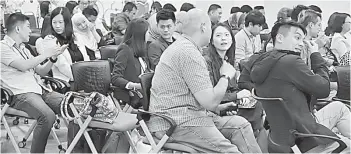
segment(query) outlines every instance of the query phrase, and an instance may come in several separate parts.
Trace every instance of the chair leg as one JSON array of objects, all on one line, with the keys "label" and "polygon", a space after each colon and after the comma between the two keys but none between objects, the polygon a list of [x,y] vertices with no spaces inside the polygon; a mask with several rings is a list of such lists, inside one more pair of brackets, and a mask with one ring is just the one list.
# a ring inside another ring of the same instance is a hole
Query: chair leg
[{"label": "chair leg", "polygon": [[[80,129],[74,138],[72,142],[67,149],[66,154],[71,153],[71,152],[78,141],[83,134],[84,132],[84,136],[93,154],[97,153],[97,151],[87,131],[86,130],[88,126],[89,123],[91,122],[92,118],[93,117],[89,116],[88,117],[83,124],[81,118],[77,118],[76,121],[77,121],[79,126],[80,126]],[[69,104],[70,107],[75,117],[79,117],[79,113],[78,112],[74,106],[73,104]]]},{"label": "chair leg", "polygon": [[297,146],[298,145],[293,145],[295,146],[291,147],[292,151],[296,154],[296,153],[301,154],[301,152]]},{"label": "chair leg", "polygon": [[152,148],[153,149],[157,148],[156,147],[156,143],[153,138],[151,134],[150,133],[150,132],[147,126],[146,127],[146,123],[142,120],[138,123],[140,123],[140,125],[142,128],[145,134],[145,135],[149,141]]},{"label": "chair leg", "polygon": [[67,151],[63,148],[62,144],[59,139],[56,133],[54,128],[51,128],[51,134],[58,144],[59,153],[64,152],[65,152]]},{"label": "chair leg", "polygon": [[24,148],[26,146],[26,142],[29,137],[32,133],[37,124],[37,121],[34,121],[32,125],[31,125],[29,129],[26,133],[22,140],[23,141],[21,141],[18,143],[21,148]]},{"label": "chair leg", "polygon": [[[21,153],[19,148],[17,144],[17,142],[11,130],[10,129],[9,125],[8,125],[7,121],[3,115],[2,120],[2,121],[8,134],[11,141],[15,149],[16,153]],[[6,111],[5,109],[4,112]]]},{"label": "chair leg", "polygon": [[126,137],[130,145],[130,146],[132,149],[134,153],[138,153],[138,152],[136,148],[135,144],[132,139],[129,131],[125,131],[127,132],[123,132],[123,133]]}]

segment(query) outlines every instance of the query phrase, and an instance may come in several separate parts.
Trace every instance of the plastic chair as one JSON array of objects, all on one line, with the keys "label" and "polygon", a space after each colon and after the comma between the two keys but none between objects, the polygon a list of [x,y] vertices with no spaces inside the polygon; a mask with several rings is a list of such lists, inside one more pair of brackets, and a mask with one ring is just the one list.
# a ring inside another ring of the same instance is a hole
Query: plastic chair
[{"label": "plastic chair", "polygon": [[[10,106],[12,102],[13,96],[14,96],[11,90],[2,86],[1,87],[1,111],[0,118],[5,127],[6,130],[14,148],[15,148],[16,153],[20,153],[20,152],[19,148],[23,148],[26,146],[26,142],[29,137],[33,131],[37,123],[35,122],[32,124],[21,141],[17,143],[17,142],[9,126],[5,117],[6,116],[16,116],[16,118],[13,122],[14,124],[18,124],[18,120],[20,116],[21,117],[29,119],[34,119],[28,115],[28,114],[24,112],[11,107]],[[58,91],[62,89],[63,89],[66,84],[61,81],[54,78],[48,77],[43,77],[41,78],[45,80],[45,83],[50,85],[54,91]],[[52,128],[51,133],[55,140],[57,141],[58,145],[59,152],[65,151],[60,141],[55,132],[55,129],[59,129],[60,121],[61,120],[57,119],[55,125],[54,123],[54,128]]]},{"label": "plastic chair", "polygon": [[[149,108],[150,94],[151,94],[150,89],[152,85],[152,80],[154,73],[155,72],[150,72],[148,73],[142,74],[140,77],[141,81],[143,96],[144,96],[143,103],[143,110],[138,109],[138,116],[139,122],[146,136],[146,137],[143,141],[143,143],[151,145],[152,149],[151,149],[150,153],[157,153],[161,151],[162,150],[169,150],[182,152],[191,153],[197,153],[197,151],[187,146],[181,144],[175,143],[166,143],[169,138],[170,137],[177,126],[177,125],[174,120],[169,117],[150,112],[148,112]],[[152,136],[146,125],[145,121],[148,122],[151,115],[156,116],[158,116],[166,120],[171,126],[167,131],[165,135],[163,136],[161,140],[158,139]]]},{"label": "plastic chair", "polygon": [[[72,71],[75,84],[72,90],[78,92],[83,91],[86,93],[94,92],[98,92],[107,96],[111,99],[119,110],[122,111],[122,110],[118,103],[112,96],[113,88],[111,85],[111,77],[110,66],[109,61],[105,60],[97,60],[91,61],[78,62],[72,65]],[[93,128],[102,129],[110,131],[110,134],[107,136],[111,136],[111,133],[119,132],[119,133],[123,132],[126,136],[130,145],[134,152],[136,152],[136,148],[134,144],[128,131],[124,132],[117,130],[112,129],[114,128],[108,127],[101,127],[101,122],[96,121],[92,121],[97,109],[95,106],[92,106],[93,110],[88,118],[83,121],[80,117],[78,111],[70,101],[69,105],[73,113],[80,128],[79,132],[77,133],[72,142],[67,149],[66,153],[71,153],[71,152],[77,143],[80,138],[83,134],[93,154],[94,153],[98,153],[90,137],[87,132],[87,128]],[[109,144],[108,140],[102,149],[102,152],[108,148]]]},{"label": "plastic chair", "polygon": [[[293,116],[287,106],[285,101],[281,98],[266,98],[260,97],[256,95],[255,89],[252,89],[252,95],[256,100],[261,101],[267,115],[267,119],[270,125],[270,132],[268,138],[269,148],[269,152],[278,153],[288,153],[292,152],[296,153],[300,153],[298,148],[295,144],[297,139],[306,138],[311,138],[315,137],[320,138],[326,138],[331,139],[339,143],[339,147],[334,150],[333,153],[339,153],[346,148],[346,144],[341,140],[339,138],[330,136],[315,134],[311,134],[299,133],[296,129],[298,124],[295,121]],[[277,139],[278,135],[280,140]]]}]

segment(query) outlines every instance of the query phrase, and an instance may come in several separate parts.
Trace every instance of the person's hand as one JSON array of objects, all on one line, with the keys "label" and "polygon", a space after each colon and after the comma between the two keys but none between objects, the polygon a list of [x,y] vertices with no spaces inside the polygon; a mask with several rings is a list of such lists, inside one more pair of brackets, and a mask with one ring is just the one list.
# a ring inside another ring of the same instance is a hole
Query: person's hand
[{"label": "person's hand", "polygon": [[236,73],[236,71],[234,67],[232,65],[225,61],[223,61],[223,64],[220,69],[220,74],[223,75],[227,75],[231,78],[229,79],[232,79]]},{"label": "person's hand", "polygon": [[45,53],[47,58],[52,57],[56,57],[61,54],[68,48],[68,44],[66,44],[64,45],[60,46],[62,47],[58,46],[57,46],[51,49],[52,50],[46,50],[48,51],[44,52],[44,55]]},{"label": "person's hand", "polygon": [[96,27],[94,23],[90,23],[89,21],[88,26],[89,30],[91,31],[95,31]]},{"label": "person's hand", "polygon": [[250,97],[251,96],[251,92],[248,90],[245,89],[240,91],[237,93],[237,99],[241,99]]},{"label": "person's hand", "polygon": [[240,105],[245,106],[251,102],[250,98],[248,97],[244,98],[243,97],[240,101]]},{"label": "person's hand", "polygon": [[[219,116],[220,115],[220,111],[223,111],[227,109],[232,106],[236,106],[238,105],[233,102],[229,102],[227,103],[226,103],[218,105],[217,110],[216,108],[216,112]],[[237,111],[228,111],[227,110],[226,115],[230,116],[238,114],[237,113]]]},{"label": "person's hand", "polygon": [[138,89],[138,90],[142,89],[141,84],[139,83],[132,83],[132,81],[129,85],[129,89]]},{"label": "person's hand", "polygon": [[310,52],[311,50],[311,54],[312,53],[318,52],[318,46],[314,41],[310,41],[304,40],[305,44],[307,44],[307,48]]}]

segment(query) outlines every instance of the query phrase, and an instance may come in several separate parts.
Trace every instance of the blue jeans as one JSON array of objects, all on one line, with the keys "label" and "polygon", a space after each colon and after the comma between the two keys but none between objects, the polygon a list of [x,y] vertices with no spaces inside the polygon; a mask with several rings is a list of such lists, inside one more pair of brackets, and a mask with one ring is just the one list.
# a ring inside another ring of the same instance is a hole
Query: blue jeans
[{"label": "blue jeans", "polygon": [[[211,127],[184,126],[178,126],[174,131],[168,141],[169,142],[177,143],[185,145],[194,149],[201,153],[262,153],[256,141],[250,124],[245,118],[238,116],[227,116],[223,117],[215,116],[214,121],[215,126]],[[160,139],[165,133],[165,131],[155,132],[155,136]]]},{"label": "blue jeans", "polygon": [[51,129],[56,119],[55,114],[60,114],[60,104],[64,96],[64,95],[60,94],[56,92],[48,92],[44,91],[42,95],[34,93],[26,93],[15,95],[13,101],[13,108],[26,112],[29,116],[37,120],[37,125],[34,130],[33,135],[33,139],[30,152],[33,153],[44,153],[47,142],[48,137],[51,131]]}]

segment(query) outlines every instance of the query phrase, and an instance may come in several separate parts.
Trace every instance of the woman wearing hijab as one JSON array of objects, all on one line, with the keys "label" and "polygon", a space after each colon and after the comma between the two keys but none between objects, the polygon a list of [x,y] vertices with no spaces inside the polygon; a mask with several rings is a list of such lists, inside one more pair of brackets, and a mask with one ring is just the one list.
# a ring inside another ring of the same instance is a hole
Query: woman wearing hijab
[{"label": "woman wearing hijab", "polygon": [[97,33],[95,25],[90,23],[84,15],[80,13],[75,13],[72,17],[73,28],[74,34],[77,44],[82,52],[86,51],[91,61],[92,60],[98,59],[102,56],[100,56],[100,52],[98,49],[98,47],[103,45],[103,39],[101,39],[100,35]]}]

